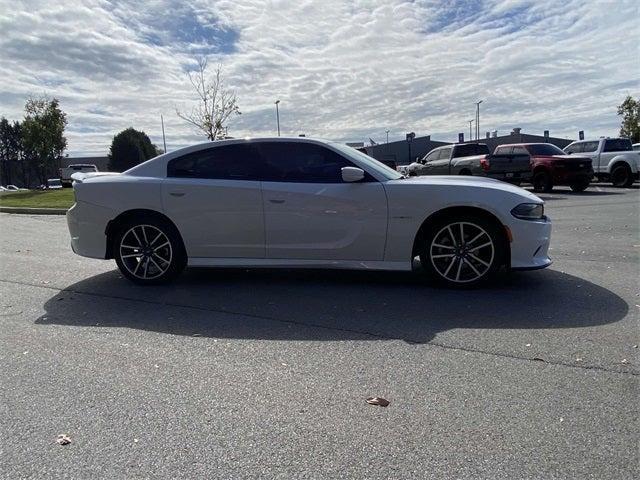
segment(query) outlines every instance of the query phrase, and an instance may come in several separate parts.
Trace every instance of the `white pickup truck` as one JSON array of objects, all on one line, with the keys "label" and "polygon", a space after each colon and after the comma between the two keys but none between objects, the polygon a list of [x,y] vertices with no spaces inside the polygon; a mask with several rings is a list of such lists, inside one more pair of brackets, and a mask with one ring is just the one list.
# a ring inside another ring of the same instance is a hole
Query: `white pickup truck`
[{"label": "white pickup truck", "polygon": [[634,150],[631,141],[625,138],[601,138],[597,140],[576,141],[564,148],[566,154],[577,154],[581,157],[591,158],[594,174],[600,181],[610,181],[615,187],[630,187],[634,181],[639,179],[640,165],[640,152]]},{"label": "white pickup truck", "polygon": [[60,180],[62,187],[71,187],[73,182],[71,175],[77,172],[97,172],[99,168],[92,164],[72,164],[67,167],[61,168],[59,172],[60,176]]}]

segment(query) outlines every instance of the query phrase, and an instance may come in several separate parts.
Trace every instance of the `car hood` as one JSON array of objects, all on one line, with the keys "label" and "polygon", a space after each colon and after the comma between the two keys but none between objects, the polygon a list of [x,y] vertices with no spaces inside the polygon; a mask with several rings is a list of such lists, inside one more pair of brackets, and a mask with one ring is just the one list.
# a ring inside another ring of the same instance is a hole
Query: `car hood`
[{"label": "car hood", "polygon": [[527,200],[537,203],[544,203],[542,199],[530,192],[517,186],[498,180],[484,177],[468,176],[459,175],[457,176],[427,176],[409,177],[398,180],[392,180],[394,184],[410,186],[414,187],[418,185],[431,186],[442,186],[465,189],[486,189],[494,191],[502,191],[509,194],[518,195]]}]

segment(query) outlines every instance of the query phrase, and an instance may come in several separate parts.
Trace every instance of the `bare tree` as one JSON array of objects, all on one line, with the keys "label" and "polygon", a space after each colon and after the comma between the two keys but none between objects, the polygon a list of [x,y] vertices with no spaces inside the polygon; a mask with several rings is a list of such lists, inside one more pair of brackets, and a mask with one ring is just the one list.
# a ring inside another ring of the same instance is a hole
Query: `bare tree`
[{"label": "bare tree", "polygon": [[240,114],[235,91],[225,88],[221,65],[217,66],[213,75],[209,78],[207,70],[208,63],[206,58],[200,58],[197,71],[188,73],[188,77],[198,96],[198,104],[192,108],[191,113],[185,113],[176,109],[177,115],[203,132],[212,141],[224,136],[227,121],[231,116]]}]

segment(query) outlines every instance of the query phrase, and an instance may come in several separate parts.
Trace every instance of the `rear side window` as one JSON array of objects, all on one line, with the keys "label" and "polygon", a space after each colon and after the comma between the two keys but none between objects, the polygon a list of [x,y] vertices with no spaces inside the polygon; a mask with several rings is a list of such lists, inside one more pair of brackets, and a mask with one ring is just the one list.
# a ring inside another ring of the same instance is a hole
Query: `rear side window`
[{"label": "rear side window", "polygon": [[606,139],[603,152],[629,151],[632,151],[633,149],[630,139]]},{"label": "rear side window", "polygon": [[513,147],[499,147],[495,149],[494,155],[505,155],[509,154],[512,150]]},{"label": "rear side window", "polygon": [[[354,166],[350,161],[334,151],[320,145],[300,142],[266,142],[258,145],[264,165],[263,181],[307,183],[343,183],[341,168],[349,166]],[[368,175],[365,175],[365,181],[370,179]]]},{"label": "rear side window", "polygon": [[260,180],[260,160],[254,146],[246,144],[235,144],[233,145],[219,146],[187,154],[172,160],[167,164],[167,177],[237,180]]},{"label": "rear side window", "polygon": [[598,150],[599,142],[597,141],[592,141],[588,142],[584,142],[580,151],[581,152],[589,153],[591,152],[595,152]]}]

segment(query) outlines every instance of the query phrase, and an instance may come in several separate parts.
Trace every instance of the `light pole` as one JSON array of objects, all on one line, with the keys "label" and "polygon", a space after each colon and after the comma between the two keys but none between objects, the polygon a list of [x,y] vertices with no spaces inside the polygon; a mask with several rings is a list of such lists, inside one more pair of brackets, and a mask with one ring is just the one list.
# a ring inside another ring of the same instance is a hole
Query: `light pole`
[{"label": "light pole", "polygon": [[276,110],[277,122],[277,128],[278,136],[280,136],[280,132],[279,115],[279,110],[278,106],[280,102],[279,98],[278,100],[275,101]]},{"label": "light pole", "polygon": [[389,134],[390,130],[386,130],[386,142],[388,145],[389,141]]},{"label": "light pole", "polygon": [[483,101],[484,100],[479,100],[481,101],[476,102],[476,140],[479,140],[480,128],[480,105]]},{"label": "light pole", "polygon": [[162,133],[163,137],[164,153],[167,153],[166,142],[164,124],[163,120],[163,116],[161,113],[161,117]]},{"label": "light pole", "polygon": [[469,137],[469,141],[471,141],[473,140],[472,131],[472,124],[474,121],[474,119],[472,119],[468,121],[469,125],[469,129],[470,133]]}]

